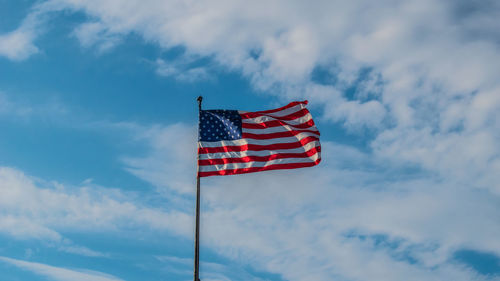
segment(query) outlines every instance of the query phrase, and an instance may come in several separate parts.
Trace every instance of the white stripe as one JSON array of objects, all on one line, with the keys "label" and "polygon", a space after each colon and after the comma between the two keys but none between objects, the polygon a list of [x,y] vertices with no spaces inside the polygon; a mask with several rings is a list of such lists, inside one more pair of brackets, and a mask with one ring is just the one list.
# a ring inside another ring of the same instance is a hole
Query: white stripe
[{"label": "white stripe", "polygon": [[278,159],[265,162],[258,162],[236,163],[230,163],[226,164],[214,165],[199,166],[199,171],[202,172],[217,171],[221,170],[250,168],[253,167],[264,167],[276,164],[304,163],[314,162],[320,158],[320,153],[316,153],[308,158],[292,158]]},{"label": "white stripe", "polygon": [[[292,107],[279,111],[272,113],[258,113],[260,114],[273,117],[282,117],[287,115],[292,114],[305,108],[306,108],[306,105],[301,103]],[[254,112],[239,111],[240,114],[248,113],[252,113]]]},{"label": "white stripe", "polygon": [[199,159],[202,160],[210,159],[231,158],[240,158],[250,156],[268,156],[273,154],[286,153],[302,153],[307,151],[315,147],[320,147],[320,141],[313,141],[301,147],[292,149],[269,150],[259,151],[250,151],[232,152],[210,153],[203,154],[199,154]]},{"label": "white stripe", "polygon": [[[307,114],[301,117],[291,120],[279,120],[282,122],[286,124],[293,125],[297,125],[308,122],[308,121],[312,119],[311,113],[307,113]],[[261,123],[269,121],[278,120],[278,119],[268,116],[261,116],[259,117],[251,118],[242,120],[242,123],[252,124],[253,123]]]},{"label": "white stripe", "polygon": [[262,140],[258,139],[252,139],[248,138],[235,140],[227,140],[211,142],[205,141],[199,142],[201,147],[211,147],[234,146],[240,146],[249,144],[262,145],[267,145],[281,143],[293,143],[303,139],[310,136],[319,137],[314,133],[305,132],[295,135],[297,136],[279,138],[267,139]]},{"label": "white stripe", "polygon": [[297,128],[286,125],[282,126],[280,126],[267,128],[261,129],[254,129],[242,128],[242,133],[264,134],[276,133],[278,132],[299,131],[308,130],[317,132],[319,135],[319,132],[315,126],[313,126],[309,128]]}]

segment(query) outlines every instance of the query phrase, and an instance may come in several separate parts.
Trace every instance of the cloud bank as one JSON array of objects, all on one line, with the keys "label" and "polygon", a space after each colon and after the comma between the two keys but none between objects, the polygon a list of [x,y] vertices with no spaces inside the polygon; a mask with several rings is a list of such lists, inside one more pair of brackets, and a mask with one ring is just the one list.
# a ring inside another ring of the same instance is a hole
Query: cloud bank
[{"label": "cloud bank", "polygon": [[[42,15],[55,11],[68,10],[88,14],[89,21],[76,28],[75,33],[83,46],[109,49],[130,33],[141,35],[145,40],[167,49],[182,45],[188,54],[210,57],[221,66],[241,73],[252,81],[255,88],[287,99],[294,98],[310,98],[313,106],[324,107],[324,119],[341,124],[349,131],[372,130],[375,134],[370,146],[375,153],[412,162],[431,170],[436,170],[450,178],[499,193],[500,152],[497,143],[500,124],[500,85],[496,74],[500,72],[499,37],[499,23],[495,19],[500,13],[499,3],[492,1],[402,1],[386,0],[375,5],[370,1],[315,1],[311,3],[296,1],[254,1],[250,4],[242,1],[128,1],[119,5],[114,1],[68,0],[53,0],[39,3],[18,30],[23,30]],[[181,72],[174,62],[169,66],[159,58],[157,62],[159,74],[189,81],[206,77],[206,69],[192,69]],[[21,50],[35,50],[32,44],[33,36],[24,37]],[[19,55],[6,55],[11,58],[24,58],[33,51],[20,51]]]},{"label": "cloud bank", "polygon": [[186,214],[176,211],[169,211],[144,207],[130,196],[115,190],[105,189],[94,186],[68,187],[56,182],[46,182],[31,177],[16,169],[5,167],[0,167],[0,191],[2,195],[0,199],[0,232],[16,239],[39,239],[58,243],[60,250],[92,256],[99,256],[99,254],[88,249],[74,245],[59,233],[65,230],[90,232],[109,231],[117,231],[127,229],[133,226],[146,226],[158,230],[169,230],[180,235],[190,235],[191,225],[190,217]]},{"label": "cloud bank", "polygon": [[[204,245],[215,249],[220,253],[244,264],[248,263],[258,269],[281,274],[285,280],[330,280],[333,275],[338,280],[497,280],[495,276],[481,276],[473,268],[453,260],[455,252],[461,249],[471,249],[500,255],[500,244],[496,236],[500,228],[497,219],[500,209],[500,199],[487,190],[446,182],[438,175],[403,165],[397,160],[388,163],[386,156],[382,158],[342,145],[323,141],[323,162],[321,166],[294,173],[287,171],[238,176],[237,181],[232,177],[203,178],[202,229]],[[154,148],[148,156],[128,162],[134,164],[134,173],[160,187],[174,192],[171,196],[188,192],[183,188],[192,184],[185,172],[174,175],[167,173],[169,167],[175,166],[189,169],[195,156],[190,146],[167,146]],[[152,143],[167,143],[183,130],[179,123],[150,135]],[[157,183],[166,181],[174,183],[168,187]],[[190,127],[184,126],[185,132],[190,132]],[[173,148],[177,153],[169,153]]]},{"label": "cloud bank", "polygon": [[[316,1],[312,2],[288,1],[173,1],[52,0],[40,3],[25,22],[39,11],[68,11],[85,13],[90,18],[73,32],[84,47],[110,50],[129,34],[139,34],[146,41],[166,49],[183,46],[187,54],[211,58],[216,64],[247,77],[256,89],[284,99],[309,98],[311,106],[321,109],[323,121],[339,125],[354,136],[370,135],[365,153],[353,147],[325,142],[325,161],[320,167],[302,172],[300,177],[281,172],[241,176],[236,190],[231,178],[207,180],[204,222],[207,243],[225,255],[279,274],[289,280],[414,280],[494,280],[496,276],[483,276],[466,266],[453,261],[453,251],[468,248],[500,254],[500,247],[494,233],[499,233],[500,155],[500,80],[499,25],[500,5],[495,1],[436,1],[426,0],[394,1]],[[153,153],[141,158],[123,158],[128,170],[172,194],[187,192],[190,184],[188,170],[194,158],[178,157],[178,152],[187,149],[187,143],[172,152],[168,136],[174,131],[189,132],[189,126],[155,128],[147,138],[150,142]],[[25,59],[39,49],[33,43],[37,36],[23,23],[18,30],[0,36],[0,55],[15,60]],[[4,223],[21,223],[32,232],[57,240],[58,234],[47,224],[33,223],[31,210],[21,210],[25,216],[11,220],[4,218]],[[169,67],[159,57],[157,70],[160,75],[179,77],[179,68]],[[110,200],[121,212],[118,217],[126,217],[136,212],[133,206]],[[87,201],[85,192],[75,196],[83,199],[90,212],[104,207]],[[179,173],[162,173],[172,164],[180,168]],[[89,218],[74,212],[75,221]],[[49,197],[72,196],[41,192]],[[20,45],[16,53],[5,45]],[[166,176],[172,186],[162,184]],[[169,155],[165,159],[155,155]]]}]

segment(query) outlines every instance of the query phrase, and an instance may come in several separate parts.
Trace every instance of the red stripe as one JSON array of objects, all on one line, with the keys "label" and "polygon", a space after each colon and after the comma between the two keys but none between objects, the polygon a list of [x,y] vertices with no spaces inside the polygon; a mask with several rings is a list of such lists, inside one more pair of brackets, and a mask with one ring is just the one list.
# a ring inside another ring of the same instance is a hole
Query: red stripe
[{"label": "red stripe", "polygon": [[268,145],[260,145],[250,144],[238,146],[232,146],[210,147],[202,147],[198,149],[198,154],[217,153],[224,152],[228,152],[253,151],[273,150],[286,149],[291,149],[301,147],[310,142],[315,141],[319,141],[318,137],[311,136],[304,138],[295,142],[289,143],[276,143]]},{"label": "red stripe", "polygon": [[302,109],[287,115],[279,117],[269,115],[268,113],[264,114],[259,112],[254,112],[240,113],[241,118],[244,119],[257,118],[255,117],[267,116],[280,120],[293,120],[304,116],[308,114],[309,112],[306,108],[302,108]]},{"label": "red stripe", "polygon": [[264,113],[264,114],[268,113],[272,113],[284,110],[291,107],[295,106],[299,104],[303,104],[307,105],[308,103],[308,101],[306,100],[304,101],[298,101],[292,102],[285,106],[275,109],[262,111],[252,112],[253,113]]},{"label": "red stripe", "polygon": [[200,166],[225,164],[232,163],[244,163],[257,161],[258,162],[265,162],[278,159],[293,158],[307,158],[312,156],[321,151],[321,146],[319,146],[302,153],[282,153],[274,154],[266,156],[250,156],[238,158],[229,158],[209,159],[199,160],[198,163]]},{"label": "red stripe", "polygon": [[319,131],[311,130],[299,130],[301,131],[295,130],[291,130],[293,131],[275,132],[276,133],[260,134],[249,133],[243,132],[242,134],[242,138],[257,139],[271,139],[275,138],[292,137],[298,135],[296,134],[305,133],[313,133],[319,136],[320,135]]},{"label": "red stripe", "polygon": [[310,120],[304,123],[293,125],[287,123],[283,121],[277,120],[268,121],[260,123],[242,123],[242,128],[251,129],[262,129],[274,127],[284,126],[288,126],[301,129],[302,128],[309,128],[314,126],[315,125],[313,120],[311,118]]},{"label": "red stripe", "polygon": [[198,172],[199,177],[215,176],[220,175],[231,175],[249,173],[264,171],[272,170],[285,169],[291,169],[307,167],[315,166],[321,162],[321,158],[313,162],[301,163],[276,164],[263,167],[253,167],[238,169],[224,170],[204,172]]}]

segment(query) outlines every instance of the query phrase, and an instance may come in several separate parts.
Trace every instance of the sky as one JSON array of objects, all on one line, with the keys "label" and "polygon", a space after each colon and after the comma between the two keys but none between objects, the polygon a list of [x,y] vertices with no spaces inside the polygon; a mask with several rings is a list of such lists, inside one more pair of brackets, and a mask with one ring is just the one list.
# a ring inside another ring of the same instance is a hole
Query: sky
[{"label": "sky", "polygon": [[75,281],[192,280],[196,171],[197,97],[202,94],[205,109],[267,110],[305,99],[321,133],[322,161],[317,167],[202,179],[201,238],[201,280],[262,280],[411,281],[456,280],[499,281],[500,277],[500,20],[500,2],[493,0],[357,0],[351,1],[127,0],[0,0],[0,269],[2,281],[38,280]]}]

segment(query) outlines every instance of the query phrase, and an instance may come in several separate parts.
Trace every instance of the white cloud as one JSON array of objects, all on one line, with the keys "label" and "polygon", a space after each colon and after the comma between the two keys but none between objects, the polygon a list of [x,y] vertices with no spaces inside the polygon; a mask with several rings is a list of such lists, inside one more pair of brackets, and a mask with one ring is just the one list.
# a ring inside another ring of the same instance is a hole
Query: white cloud
[{"label": "white cloud", "polygon": [[162,59],[157,59],[155,63],[156,65],[156,73],[161,76],[168,77],[172,77],[177,80],[183,82],[192,82],[206,80],[211,80],[216,79],[209,72],[209,71],[206,67],[198,66],[190,67],[191,59],[178,60],[167,62]]},{"label": "white cloud", "polygon": [[17,29],[0,35],[0,55],[14,61],[21,61],[26,59],[32,55],[38,53],[39,49],[34,44],[34,42],[44,28],[44,24],[46,19],[46,10],[42,9],[41,10],[36,4],[31,10],[29,15],[25,18]]},{"label": "white cloud", "polygon": [[74,34],[78,39],[83,47],[90,48],[88,47],[97,46],[98,51],[102,53],[108,51],[117,45],[121,41],[120,37],[111,33],[107,30],[105,26],[98,22],[89,22],[81,25],[74,30]]},{"label": "white cloud", "polygon": [[[384,1],[375,6],[369,1],[317,1],[312,4],[284,1],[269,3],[265,1],[253,1],[251,5],[236,1],[185,2],[169,1],[130,1],[117,7],[114,1],[79,0],[75,1],[51,0],[39,5],[39,11],[62,10],[85,11],[91,19],[76,29],[75,33],[84,46],[99,45],[103,48],[116,44],[116,38],[129,33],[141,34],[148,42],[155,42],[165,48],[183,45],[189,54],[213,57],[221,65],[238,70],[251,79],[257,88],[276,94],[298,97],[311,97],[311,88],[317,85],[310,78],[312,70],[318,66],[336,65],[330,73],[338,79],[336,84],[325,87],[326,92],[345,91],[362,68],[370,67],[385,85],[379,99],[370,101],[351,100],[326,93],[322,96],[328,101],[324,111],[336,122],[343,122],[346,127],[366,127],[387,128],[396,124],[398,130],[413,127],[430,126],[433,130],[443,117],[436,113],[452,111],[456,102],[460,99],[465,107],[463,111],[456,111],[455,119],[464,119],[464,131],[473,130],[479,125],[491,130],[491,125],[498,126],[498,83],[495,74],[499,72],[498,33],[498,21],[494,20],[500,9],[493,1],[467,3],[451,1]],[[206,77],[206,70],[198,68],[183,71],[174,63],[159,62],[158,74],[190,78]],[[479,114],[476,109],[485,99],[487,105]],[[393,121],[384,124],[385,116]],[[290,93],[291,85],[296,89]]]},{"label": "white cloud", "polygon": [[[351,147],[323,141],[323,162],[317,168],[292,171],[279,171],[239,176],[202,178],[202,230],[203,244],[234,260],[251,265],[257,269],[281,274],[286,280],[331,280],[332,275],[341,280],[495,280],[453,261],[454,251],[465,248],[490,252],[500,255],[500,245],[496,236],[500,229],[497,219],[500,212],[499,198],[484,190],[474,190],[465,185],[443,181],[442,177],[399,161],[361,152]],[[152,143],[152,151],[135,162],[133,173],[165,190],[176,191],[168,197],[194,191],[194,183],[189,175],[193,165],[194,145],[172,141],[173,137],[185,134],[184,139],[194,139],[190,126],[177,124],[167,127],[157,128],[145,137]],[[168,167],[185,167],[183,172],[168,173]]]},{"label": "white cloud", "polygon": [[[174,1],[130,1],[118,7],[116,1],[66,0],[52,0],[39,5],[45,9],[83,11],[91,18],[75,31],[84,46],[94,44],[131,33],[140,34],[146,41],[156,43],[165,48],[184,46],[189,55],[210,56],[217,63],[230,69],[239,71],[251,80],[256,88],[286,98],[310,98],[312,106],[323,107],[325,120],[341,123],[349,130],[356,132],[367,128],[376,132],[373,148],[382,154],[393,151],[392,156],[398,158],[416,149],[420,157],[412,157],[413,162],[454,178],[455,174],[463,175],[463,182],[475,185],[479,174],[484,175],[477,186],[488,188],[497,194],[500,190],[498,174],[500,151],[497,141],[500,124],[500,84],[496,76],[500,71],[500,61],[497,17],[500,9],[494,1],[468,2],[420,0],[408,1],[384,1],[375,5],[370,1],[317,1],[310,3],[278,1],[271,4],[266,1],[241,2],[213,1],[182,2]],[[185,69],[174,62],[157,60],[158,74],[190,82],[207,76],[207,70],[202,68]],[[458,163],[451,152],[458,148],[479,146],[491,157],[480,157],[465,152]],[[333,83],[322,85],[311,78],[311,72],[318,67],[323,67]],[[375,84],[361,74],[367,67],[378,80]],[[423,139],[428,141],[409,148],[407,139]],[[346,95],[346,90],[360,85],[355,96]],[[480,171],[468,173],[471,162]]]},{"label": "white cloud", "polygon": [[12,60],[20,61],[25,59],[39,51],[37,47],[33,45],[34,35],[31,31],[24,30],[21,28],[12,32],[5,34],[0,35],[0,55]]},{"label": "white cloud", "polygon": [[[204,233],[220,252],[280,274],[291,280],[330,280],[333,276],[342,280],[483,280],[487,278],[459,265],[448,262],[454,250],[463,247],[492,251],[499,255],[498,239],[492,235],[499,232],[498,213],[500,186],[500,83],[497,76],[500,71],[498,4],[494,1],[439,1],[423,0],[374,2],[370,1],[251,1],[128,1],[124,3],[111,0],[52,0],[44,3],[46,7],[85,12],[92,20],[81,28],[82,45],[99,43],[98,35],[114,38],[133,32],[164,48],[184,45],[189,55],[208,56],[223,67],[241,72],[259,89],[286,99],[309,98],[312,106],[324,108],[323,119],[339,123],[354,132],[368,128],[377,132],[369,147],[373,151],[365,155],[350,148],[325,143],[324,163],[318,168],[300,172],[311,181],[280,172],[238,177],[238,189],[232,177],[207,180],[210,188],[203,188],[207,208]],[[192,155],[180,153],[191,150],[191,144],[172,142],[178,131],[193,138],[188,127],[177,126],[152,128],[148,137],[153,151],[142,158],[125,158],[128,170],[166,190],[185,193],[191,189]],[[394,248],[379,246],[375,235],[385,235],[398,246]],[[323,68],[328,79],[317,81],[310,77],[315,68]],[[176,76],[180,68],[166,64],[157,72]],[[417,261],[413,264],[397,258],[406,255]],[[46,225],[41,225],[39,233],[50,236]],[[363,77],[362,71],[370,68],[372,77]],[[353,96],[347,94],[349,89],[359,86]],[[122,209],[128,209],[128,205],[111,201]],[[346,161],[327,164],[340,158]]]},{"label": "white cloud", "polygon": [[[224,178],[204,181],[204,197],[209,208],[203,216],[205,241],[230,257],[250,262],[268,271],[280,273],[288,280],[303,280],[314,276],[314,280],[329,280],[333,275],[338,280],[478,280],[488,279],[447,261],[452,258],[454,250],[464,247],[500,253],[500,245],[494,234],[500,230],[496,219],[499,213],[498,199],[490,198],[488,194],[448,185],[432,179],[387,179],[390,172],[401,173],[398,169],[367,171],[357,168],[346,169],[343,164],[338,167],[328,165],[329,159],[342,156],[343,147],[334,147],[324,142],[324,163],[315,170],[303,171],[298,175],[288,172],[239,177],[236,186],[234,180]],[[377,243],[376,235],[383,235],[389,243],[395,243],[396,249]],[[405,261],[406,256],[415,260],[415,264]],[[383,178],[377,173],[386,173]]]},{"label": "white cloud", "polygon": [[69,269],[47,265],[41,263],[31,262],[5,257],[0,257],[0,261],[11,264],[20,268],[26,270],[36,273],[36,274],[50,278],[50,280],[63,281],[86,281],[90,280],[95,281],[117,281],[124,280],[113,276],[99,272],[86,270],[79,270]]},{"label": "white cloud", "polygon": [[76,245],[71,241],[67,239],[63,239],[62,243],[60,243],[56,246],[57,250],[68,253],[73,254],[90,257],[109,257],[110,255],[105,253],[99,252],[82,246]]},{"label": "white cloud", "polygon": [[[193,127],[188,127],[183,124],[175,124],[167,127],[158,126],[154,126],[150,128],[144,128],[137,131],[137,140],[145,141],[150,148],[150,155],[149,153],[143,157],[124,157],[123,160],[127,170],[138,177],[151,182],[156,186],[164,190],[170,189],[180,193],[191,193],[193,184],[195,183],[196,171],[196,129]],[[178,141],[180,140],[193,140],[191,141]]]},{"label": "white cloud", "polygon": [[[202,183],[202,225],[203,247],[209,247],[237,262],[250,265],[258,270],[278,273],[288,280],[329,280],[333,276],[340,280],[495,280],[476,273],[471,269],[452,261],[454,251],[467,248],[500,254],[500,245],[496,236],[500,229],[496,220],[500,212],[498,198],[483,190],[475,190],[457,183],[444,181],[440,175],[420,170],[407,172],[415,167],[394,159],[361,152],[351,147],[323,141],[323,163],[316,168],[293,171],[280,171],[233,177],[203,178]],[[192,202],[184,197],[194,191],[195,132],[191,125],[175,124],[167,127],[157,126],[147,128],[130,125],[125,127],[136,132],[136,141],[145,141],[152,149],[143,157],[125,158],[127,169],[136,175],[151,182],[167,195],[172,207],[182,211],[164,212],[134,204],[131,195],[111,190],[106,191],[93,187],[68,188],[56,183],[45,183],[8,167],[0,169],[0,189],[3,195],[0,199],[1,219],[15,223],[0,228],[18,239],[38,238],[52,240],[60,250],[91,256],[106,256],[66,241],[59,232],[63,230],[86,232],[103,231],[110,232],[134,225],[173,232],[186,237],[191,237],[192,218],[184,213],[192,211]],[[222,268],[205,267],[206,277],[215,279],[234,278]],[[194,142],[178,142],[179,137]]]},{"label": "white cloud", "polygon": [[18,170],[6,167],[0,167],[0,220],[1,232],[11,236],[16,239],[38,239],[55,243],[55,247],[62,251],[89,256],[104,256],[106,255],[84,247],[76,245],[61,235],[60,231],[69,230],[74,231],[97,232],[105,231],[109,232],[144,227],[144,226],[161,231],[167,231],[179,235],[190,235],[191,225],[190,215],[175,210],[169,211],[145,207],[133,201],[131,197],[114,190],[82,186],[84,187],[69,188],[57,183],[46,183],[28,176]]}]

